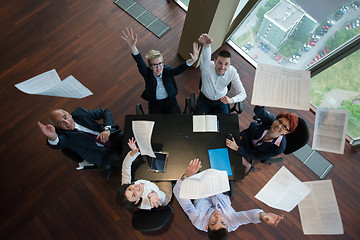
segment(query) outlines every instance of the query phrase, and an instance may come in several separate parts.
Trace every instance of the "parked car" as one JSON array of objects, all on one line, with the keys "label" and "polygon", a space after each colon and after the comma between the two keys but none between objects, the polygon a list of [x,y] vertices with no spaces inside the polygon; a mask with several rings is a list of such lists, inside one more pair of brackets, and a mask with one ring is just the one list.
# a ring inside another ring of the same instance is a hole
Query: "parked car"
[{"label": "parked car", "polygon": [[260,42],[257,47],[260,48],[262,48],[263,44],[263,42]]},{"label": "parked car", "polygon": [[283,62],[284,58],[282,56],[278,61],[279,65],[280,64]]},{"label": "parked car", "polygon": [[290,62],[295,64],[298,63],[298,60],[293,58],[289,59],[289,63]]},{"label": "parked car", "polygon": [[274,52],[271,57],[273,59],[279,54],[276,52]]},{"label": "parked car", "polygon": [[312,35],[312,38],[315,39],[320,39],[320,36],[316,35]]},{"label": "parked car", "polygon": [[265,44],[263,47],[264,49],[262,50],[266,53],[268,53],[270,51],[270,47],[269,49],[268,45]]},{"label": "parked car", "polygon": [[306,52],[310,50],[310,48],[306,46],[302,47],[304,48],[301,48],[302,51],[306,51]]},{"label": "parked car", "polygon": [[275,58],[276,62],[281,56],[281,55],[277,55]]}]

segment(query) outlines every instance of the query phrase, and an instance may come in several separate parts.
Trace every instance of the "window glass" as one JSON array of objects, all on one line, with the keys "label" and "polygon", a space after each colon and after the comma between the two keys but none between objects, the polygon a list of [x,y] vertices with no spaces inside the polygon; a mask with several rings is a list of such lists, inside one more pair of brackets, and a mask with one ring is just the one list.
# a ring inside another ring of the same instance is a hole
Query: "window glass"
[{"label": "window glass", "polygon": [[360,49],[315,76],[311,80],[311,102],[316,107],[323,107],[347,109],[349,112],[349,119],[347,133],[353,139],[360,137],[360,78],[359,73]]},{"label": "window glass", "polygon": [[[360,32],[360,1],[334,0],[329,0],[322,4],[317,1],[301,0],[261,0],[258,4],[232,35],[229,42],[235,49],[255,66],[259,63],[268,64],[301,70],[307,70],[321,61],[326,61],[327,57],[334,51],[339,51],[350,40],[358,36]],[[350,137],[355,138],[359,136],[360,113],[359,104],[360,85],[359,80],[359,69],[360,55],[359,50],[311,79],[311,102],[315,107],[320,106],[343,108],[349,109],[349,116],[348,133]]]}]

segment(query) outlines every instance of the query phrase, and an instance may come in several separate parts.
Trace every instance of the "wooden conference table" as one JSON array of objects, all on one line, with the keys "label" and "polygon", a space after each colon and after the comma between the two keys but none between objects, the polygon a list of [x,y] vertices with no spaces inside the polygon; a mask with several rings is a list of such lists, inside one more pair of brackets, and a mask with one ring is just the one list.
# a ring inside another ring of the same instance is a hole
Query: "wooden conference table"
[{"label": "wooden conference table", "polygon": [[[133,162],[132,171],[135,171],[134,180],[143,179],[154,181],[160,180],[165,181],[175,181],[184,174],[191,159],[199,158],[202,164],[200,171],[210,168],[208,149],[226,148],[225,141],[226,136],[231,132],[235,139],[239,139],[240,134],[237,114],[217,114],[219,125],[219,132],[193,132],[192,115],[186,114],[157,114],[155,115],[126,115],[125,118],[123,155],[124,158],[130,149],[127,144],[128,140],[133,136],[132,125],[132,121],[139,120],[155,121],[151,139],[151,144],[154,151],[169,152],[165,173],[149,171],[148,156],[140,156]],[[229,148],[230,165],[231,163],[232,176],[229,176],[229,180],[236,180],[243,179],[244,172],[240,155],[236,154],[237,153]]]}]

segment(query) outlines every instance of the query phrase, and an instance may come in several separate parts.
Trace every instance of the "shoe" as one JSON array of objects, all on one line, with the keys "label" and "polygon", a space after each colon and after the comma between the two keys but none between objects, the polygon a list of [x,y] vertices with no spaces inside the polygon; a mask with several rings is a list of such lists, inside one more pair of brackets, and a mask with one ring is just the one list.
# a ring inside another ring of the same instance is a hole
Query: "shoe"
[{"label": "shoe", "polygon": [[244,174],[244,177],[248,176],[250,172],[255,170],[255,168],[253,164],[251,164],[251,166],[249,170]]}]

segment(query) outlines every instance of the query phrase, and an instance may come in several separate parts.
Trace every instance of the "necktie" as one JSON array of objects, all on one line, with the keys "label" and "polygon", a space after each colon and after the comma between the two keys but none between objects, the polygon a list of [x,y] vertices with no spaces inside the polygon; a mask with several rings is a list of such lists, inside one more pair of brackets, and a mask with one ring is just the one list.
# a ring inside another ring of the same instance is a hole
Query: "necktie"
[{"label": "necktie", "polygon": [[74,130],[77,132],[83,132],[87,134],[93,138],[95,142],[96,142],[106,147],[110,147],[111,145],[111,141],[109,138],[108,141],[104,142],[101,141],[100,138],[97,138],[97,135],[87,132],[85,132],[75,128]]}]

